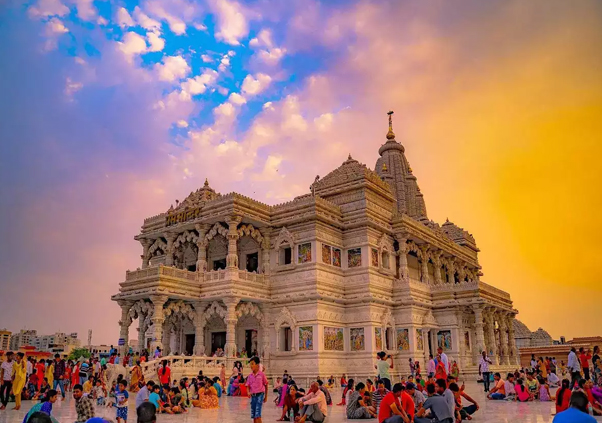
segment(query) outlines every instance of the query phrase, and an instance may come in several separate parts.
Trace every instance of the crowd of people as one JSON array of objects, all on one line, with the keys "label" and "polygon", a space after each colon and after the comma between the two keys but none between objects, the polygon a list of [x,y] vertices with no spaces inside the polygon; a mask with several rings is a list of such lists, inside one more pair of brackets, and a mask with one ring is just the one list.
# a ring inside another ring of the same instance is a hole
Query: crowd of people
[{"label": "crowd of people", "polygon": [[[250,415],[254,423],[262,423],[262,412],[270,390],[263,365],[255,355],[248,360],[252,371],[244,376],[242,361],[235,361],[231,374],[227,378],[225,365],[221,363],[220,376],[208,377],[201,372],[194,378],[173,379],[166,359],[156,369],[156,380],[146,380],[139,364],[149,359],[149,353],[121,355],[112,350],[109,359],[93,358],[66,362],[57,354],[53,360],[36,361],[25,357],[23,353],[9,353],[0,366],[0,411],[5,409],[10,397],[14,397],[16,411],[21,407],[21,399],[37,400],[25,416],[23,423],[42,423],[40,415],[45,415],[52,419],[52,406],[60,398],[64,400],[67,392],[72,392],[78,423],[94,420],[96,407],[114,408],[116,423],[127,423],[129,396],[135,395],[136,409],[152,407],[153,414],[182,414],[195,407],[202,409],[219,409],[221,396],[250,397]],[[333,403],[330,390],[340,385],[342,392],[338,406],[343,407],[347,419],[377,419],[379,423],[456,423],[470,419],[479,409],[479,404],[465,392],[465,385],[458,382],[460,367],[439,348],[435,356],[430,356],[424,375],[418,361],[408,359],[408,378],[398,376],[393,380],[395,365],[391,356],[382,351],[377,354],[374,377],[360,381],[343,375],[339,378],[330,375],[325,382],[318,376],[305,391],[286,370],[273,386],[274,406],[281,408],[279,421],[310,422],[320,423],[325,420]],[[526,402],[535,401],[554,402],[557,415],[553,422],[584,421],[592,415],[602,415],[602,385],[599,350],[596,346],[592,352],[572,349],[567,358],[567,364],[552,357],[531,358],[531,366],[502,375],[491,371],[492,361],[484,351],[479,361],[478,369],[488,400]],[[127,374],[119,374],[110,383],[107,374],[107,364],[128,364]],[[158,349],[153,357],[161,357]],[[558,388],[554,396],[550,388]]]}]

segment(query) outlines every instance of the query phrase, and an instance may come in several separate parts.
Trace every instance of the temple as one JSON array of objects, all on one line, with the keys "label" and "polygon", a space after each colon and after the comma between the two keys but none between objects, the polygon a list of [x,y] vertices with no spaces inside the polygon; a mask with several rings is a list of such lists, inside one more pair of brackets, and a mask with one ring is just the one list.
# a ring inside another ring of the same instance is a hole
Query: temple
[{"label": "temple", "polygon": [[159,345],[165,353],[211,356],[222,347],[227,359],[256,351],[263,359],[269,374],[281,374],[285,369],[297,377],[335,374],[372,375],[375,353],[384,349],[394,356],[396,373],[407,374],[409,357],[419,361],[422,366],[440,345],[465,373],[476,373],[479,353],[486,349],[499,370],[513,368],[520,362],[514,335],[516,311],[508,293],[482,282],[476,241],[470,233],[447,220],[442,226],[429,219],[424,199],[405,154],[405,147],[394,138],[390,111],[388,132],[373,171],[350,156],[338,168],[313,182],[308,193],[283,204],[268,205],[236,193],[221,195],[206,184],[161,214],[145,219],[140,233],[133,237],[142,244],[141,268],[127,272],[117,294],[111,298],[121,306],[120,337],[127,344],[133,320],[139,319],[138,345],[153,350]]}]

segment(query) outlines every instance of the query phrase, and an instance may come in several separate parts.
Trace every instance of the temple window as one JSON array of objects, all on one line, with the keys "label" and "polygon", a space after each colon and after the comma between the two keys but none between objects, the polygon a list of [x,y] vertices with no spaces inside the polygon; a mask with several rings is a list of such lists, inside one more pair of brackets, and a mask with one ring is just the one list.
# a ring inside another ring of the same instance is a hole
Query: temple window
[{"label": "temple window", "polygon": [[259,265],[258,260],[258,252],[254,252],[256,253],[248,254],[246,256],[246,270],[249,272],[257,272],[258,270]]},{"label": "temple window", "polygon": [[280,336],[280,343],[281,341],[280,350],[283,351],[292,351],[292,341],[293,335],[292,331],[290,327],[283,327],[279,330],[281,331]]},{"label": "temple window", "polygon": [[284,248],[280,248],[279,255],[279,261],[280,265],[287,265],[292,263],[292,251],[291,247],[282,247]]},{"label": "temple window", "polygon": [[213,263],[213,270],[216,270],[225,269],[227,264],[226,259],[227,258],[222,258],[224,259],[214,260]]},{"label": "temple window", "polygon": [[386,250],[382,252],[382,267],[385,269],[390,269],[389,256],[389,254]]}]

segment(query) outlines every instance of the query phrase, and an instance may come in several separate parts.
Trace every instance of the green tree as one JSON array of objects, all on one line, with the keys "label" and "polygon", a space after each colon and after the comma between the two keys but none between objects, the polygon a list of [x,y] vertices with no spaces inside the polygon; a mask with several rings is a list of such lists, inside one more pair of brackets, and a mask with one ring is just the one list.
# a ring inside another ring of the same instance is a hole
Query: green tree
[{"label": "green tree", "polygon": [[80,357],[89,358],[90,358],[91,354],[90,351],[85,348],[76,348],[71,351],[71,352],[68,357],[68,360],[79,360]]}]

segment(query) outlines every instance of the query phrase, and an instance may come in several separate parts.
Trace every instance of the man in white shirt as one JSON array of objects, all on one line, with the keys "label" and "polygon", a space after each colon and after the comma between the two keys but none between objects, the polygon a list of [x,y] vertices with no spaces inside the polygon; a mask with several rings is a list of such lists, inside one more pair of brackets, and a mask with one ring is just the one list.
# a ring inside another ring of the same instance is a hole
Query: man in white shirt
[{"label": "man in white shirt", "polygon": [[297,423],[303,423],[307,421],[318,423],[322,423],[325,419],[327,415],[327,404],[325,395],[319,388],[318,382],[313,382],[310,387],[308,394],[297,401],[302,409],[301,415]]},{"label": "man in white shirt", "polygon": [[0,368],[0,381],[1,385],[0,390],[0,401],[2,405],[0,407],[0,411],[5,409],[10,397],[12,387],[13,365],[14,365],[12,352],[8,352],[6,355],[6,360],[1,363]]},{"label": "man in white shirt", "polygon": [[479,375],[482,375],[484,386],[484,392],[489,392],[490,382],[490,376],[489,365],[492,364],[491,360],[487,356],[486,351],[482,351],[482,356],[479,363]]},{"label": "man in white shirt", "polygon": [[32,359],[32,357],[28,357],[26,364],[27,381],[28,379],[29,381],[29,377],[32,373],[33,369],[33,365],[31,361]]},{"label": "man in white shirt", "polygon": [[581,378],[581,365],[577,356],[575,346],[570,351],[568,358],[567,367],[571,375],[571,390],[575,385]]},{"label": "man in white shirt", "polygon": [[440,347],[438,347],[437,352],[438,350],[438,354],[441,356],[441,360],[444,364],[445,370],[446,368],[446,373],[449,374],[450,372],[450,367],[449,360],[446,354],[444,353],[442,348]]}]

